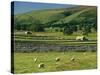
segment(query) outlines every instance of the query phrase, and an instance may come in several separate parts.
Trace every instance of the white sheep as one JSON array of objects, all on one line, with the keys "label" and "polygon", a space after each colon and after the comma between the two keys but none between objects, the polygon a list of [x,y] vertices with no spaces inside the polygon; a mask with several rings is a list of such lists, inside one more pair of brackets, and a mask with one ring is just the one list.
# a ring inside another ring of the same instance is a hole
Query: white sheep
[{"label": "white sheep", "polygon": [[38,63],[38,68],[44,68],[44,63],[40,63],[39,65]]},{"label": "white sheep", "polygon": [[76,39],[78,41],[88,41],[88,39],[84,36],[77,36]]},{"label": "white sheep", "polygon": [[74,61],[75,61],[75,58],[73,57],[69,60]]},{"label": "white sheep", "polygon": [[37,58],[36,59],[35,57],[34,62],[37,62]]},{"label": "white sheep", "polygon": [[60,58],[58,56],[56,59],[56,62],[60,61]]},{"label": "white sheep", "polygon": [[26,31],[25,33],[26,35],[31,34],[33,33],[30,31]]}]

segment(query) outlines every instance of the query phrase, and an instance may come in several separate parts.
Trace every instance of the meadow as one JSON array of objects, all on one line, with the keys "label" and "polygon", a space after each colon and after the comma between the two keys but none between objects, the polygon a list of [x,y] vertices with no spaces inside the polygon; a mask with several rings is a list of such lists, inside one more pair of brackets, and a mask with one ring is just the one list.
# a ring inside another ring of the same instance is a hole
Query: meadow
[{"label": "meadow", "polygon": [[[52,9],[38,10],[34,10],[30,12],[25,13],[16,15],[14,15],[14,32],[12,32],[12,37],[14,49],[12,49],[12,55],[14,55],[14,56],[12,63],[12,72],[14,69],[14,73],[18,74],[19,73],[31,73],[36,72],[34,73],[41,72],[49,72],[62,71],[77,70],[96,69],[97,67],[97,9],[96,7],[84,6],[76,6],[78,7],[66,8]],[[45,64],[43,65],[45,66],[40,68],[37,66],[41,63]],[[56,61],[56,58],[59,57],[59,61]],[[37,58],[37,61],[34,62],[34,59]],[[74,58],[74,60],[73,61],[70,59]],[[81,37],[79,38],[77,40],[77,37]],[[76,50],[75,48],[76,46]],[[68,52],[67,50],[68,48]]]},{"label": "meadow", "polygon": [[[64,52],[66,53],[60,52],[46,52],[48,53],[42,52],[36,52],[32,53],[14,53],[14,73],[26,73],[41,72],[60,71],[76,70],[92,69],[96,69],[97,67],[97,59],[96,52]],[[40,63],[44,63],[44,68],[38,68],[38,64]],[[58,56],[60,59],[60,61],[56,62],[56,60],[55,60]],[[75,61],[71,61],[72,56],[73,57],[75,58]],[[37,62],[34,62],[34,59],[37,58]]]},{"label": "meadow", "polygon": [[[68,41],[66,40],[72,40],[73,41],[74,40],[75,42],[76,37],[79,36],[83,36],[81,32],[75,32],[71,35],[64,35],[63,32],[54,32],[56,31],[52,32],[47,32],[49,31],[41,32],[32,32],[32,34],[31,35],[27,35],[26,36],[25,31],[16,31],[15,30],[14,35],[13,37],[17,39],[21,39],[30,40],[62,40],[60,41],[64,40]],[[95,32],[91,32],[93,33],[89,33],[88,36],[86,36],[88,39],[92,41],[93,40],[95,40],[96,42],[97,38],[97,33]]]},{"label": "meadow", "polygon": [[[60,51],[62,52],[56,52],[56,50],[51,51],[53,52],[47,51],[49,52],[37,52],[39,51],[33,52],[14,52],[14,73],[31,73],[36,72],[34,73],[41,72],[49,72],[62,71],[77,70],[92,69],[96,69],[97,67],[97,57],[96,59],[97,55],[95,50],[95,52],[89,52],[88,50],[85,52],[66,52]],[[73,46],[78,45],[96,45],[97,43],[97,35],[94,31],[94,33],[88,33],[90,34],[86,37],[90,40],[86,41],[78,41],[74,39],[79,35],[82,36],[81,33],[77,32],[73,33],[75,34],[69,35],[63,35],[63,33],[61,32],[32,32],[32,34],[31,35],[27,35],[26,36],[25,31],[15,31],[14,36],[15,41],[32,42],[34,44],[40,45],[44,44],[48,45],[46,44],[57,45],[75,45]],[[42,68],[38,68],[38,66],[40,63],[44,63],[44,67]],[[56,58],[59,57],[60,59],[60,61],[56,62]],[[75,61],[71,61],[72,56],[73,57],[75,58]],[[34,60],[36,57],[37,59],[37,60],[35,63]]]}]

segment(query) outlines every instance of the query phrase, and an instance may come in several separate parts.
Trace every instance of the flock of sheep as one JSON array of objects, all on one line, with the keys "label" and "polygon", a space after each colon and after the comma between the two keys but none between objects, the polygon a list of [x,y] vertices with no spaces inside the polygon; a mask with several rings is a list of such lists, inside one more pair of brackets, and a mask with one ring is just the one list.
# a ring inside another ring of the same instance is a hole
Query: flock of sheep
[{"label": "flock of sheep", "polygon": [[[43,63],[39,63],[38,66],[38,68],[44,68],[45,66],[45,64]],[[54,60],[57,62],[59,62],[61,60],[60,57],[58,57]],[[75,60],[75,58],[73,57],[69,60],[72,62],[76,61]],[[34,58],[34,62],[36,63],[38,59],[39,58]]]},{"label": "flock of sheep", "polygon": [[[77,36],[76,39],[77,40],[83,41],[84,40],[88,40],[86,37],[82,36]],[[45,64],[44,63],[40,63],[39,65],[38,63],[38,68],[44,68]],[[62,59],[59,57],[58,57],[54,60],[57,62],[58,62]],[[77,59],[74,57],[73,57],[69,60],[72,62],[73,62]],[[25,34],[28,34],[26,35],[31,34],[33,33],[29,31],[26,31]],[[37,62],[38,58],[34,58],[34,62]],[[57,39],[61,39],[60,40],[65,38],[58,38],[57,36]],[[86,55],[86,53],[83,53],[83,55]]]},{"label": "flock of sheep", "polygon": [[[38,66],[38,68],[44,68],[45,66],[45,64],[43,63],[39,63]],[[75,62],[76,58],[74,57],[73,56],[70,60],[71,62]],[[62,59],[59,57],[58,57],[54,59],[56,60],[54,61],[58,62]],[[34,58],[34,62],[36,63],[38,59],[39,58]],[[83,53],[83,55],[86,55],[86,53]]]}]

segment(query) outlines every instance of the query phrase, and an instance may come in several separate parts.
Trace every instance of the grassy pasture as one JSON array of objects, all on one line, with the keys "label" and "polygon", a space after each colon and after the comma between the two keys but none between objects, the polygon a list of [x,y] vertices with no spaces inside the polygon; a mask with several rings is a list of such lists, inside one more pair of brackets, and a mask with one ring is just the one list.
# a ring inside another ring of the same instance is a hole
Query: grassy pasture
[{"label": "grassy pasture", "polygon": [[[41,46],[42,44],[45,45],[60,45],[65,46],[76,45],[74,46],[80,45],[84,46],[85,45],[97,45],[97,32],[95,32],[93,27],[90,28],[93,28],[92,33],[89,33],[87,37],[88,41],[77,41],[76,38],[78,36],[83,36],[81,31],[78,28],[77,32],[73,32],[73,34],[71,35],[64,35],[62,31],[63,31],[63,28],[60,28],[59,26],[64,24],[69,23],[72,21],[80,22],[79,25],[83,24],[84,26],[85,22],[84,24],[85,17],[88,18],[90,18],[89,23],[93,21],[95,24],[94,18],[95,20],[96,14],[96,7],[90,7],[78,6],[80,7],[76,7],[68,8],[66,11],[66,8],[57,9],[53,9],[39,10],[26,13],[22,14],[21,14],[14,16],[15,22],[14,20],[16,26],[15,29],[17,30],[14,30],[14,36],[11,37],[14,38],[14,42],[20,43],[23,44],[23,46],[22,46],[19,44],[21,47],[18,47],[20,48],[24,46],[23,42],[24,43],[28,43],[29,44],[27,45],[31,45],[30,43],[35,44]],[[23,53],[18,49],[20,51],[18,52],[14,52],[14,59],[13,62],[15,63],[11,65],[14,65],[14,73],[18,74],[19,73],[26,73],[41,72],[60,71],[77,70],[92,69],[96,69],[97,67],[97,56],[96,51],[94,52],[90,52],[87,50],[85,50],[89,52],[85,52],[86,54],[83,53],[81,48],[81,52],[57,52],[56,49],[54,51],[44,52],[43,51],[39,52],[33,52],[27,53],[29,52],[23,52]],[[34,21],[32,20],[36,20],[35,19],[40,21],[43,26],[44,27],[48,27],[43,29],[46,31],[42,32],[32,32],[32,34],[31,34],[26,35],[24,30],[30,30],[30,28],[31,27],[32,27],[36,24],[33,24]],[[38,68],[38,66],[40,63],[44,63],[45,64],[44,68]],[[60,57],[60,60],[61,61],[57,62],[54,60],[58,57]],[[53,28],[51,26],[54,24],[58,24],[58,26]],[[75,57],[75,61],[71,61],[69,60],[73,57]],[[34,62],[34,59],[38,57],[37,62]],[[21,26],[19,30],[19,28],[16,28],[17,26],[18,27],[20,23]],[[69,12],[71,12],[71,14],[70,15],[66,14],[68,15],[65,14]],[[49,22],[53,23],[49,26],[47,26],[51,23]],[[87,13],[87,11],[89,13],[89,17]],[[24,48],[24,49],[28,50],[26,47]],[[25,28],[28,27],[29,27],[29,28]],[[25,44],[25,45],[26,46],[27,44]],[[16,44],[15,46],[17,46]],[[90,13],[91,12],[93,13]],[[91,20],[92,19],[94,20]],[[63,22],[65,23],[62,23]],[[88,24],[87,25],[88,27]]]},{"label": "grassy pasture", "polygon": [[[75,32],[71,35],[65,35],[61,32],[33,32],[32,35],[25,35],[24,31],[25,32],[24,30],[23,32],[19,31],[18,33],[18,31],[14,33],[14,38],[17,39],[26,39],[27,40],[28,39],[37,40],[41,39],[39,40],[76,40],[74,39],[78,36],[82,36],[81,32]],[[92,32],[94,33],[88,33],[90,34],[86,37],[90,40],[97,40],[96,36],[97,38],[97,36],[96,32]],[[64,39],[59,39],[62,38]]]},{"label": "grassy pasture", "polygon": [[78,36],[82,36],[81,33],[77,32],[73,32],[75,33],[72,35],[65,35],[61,32],[34,32],[30,35],[25,35],[25,32],[24,34],[25,31],[21,32],[19,31],[18,33],[18,31],[14,33],[14,37],[16,41],[22,41],[33,42],[35,44],[56,44],[67,45],[71,44],[76,45],[80,45],[78,44],[82,45],[86,44],[91,45],[89,44],[93,45],[91,44],[97,44],[97,40],[96,42],[97,38],[96,39],[97,34],[94,32],[95,33],[91,33],[86,37],[90,40],[88,41],[77,41],[74,39]]},{"label": "grassy pasture", "polygon": [[[41,72],[60,71],[77,70],[92,69],[96,69],[97,67],[97,59],[96,52],[86,52],[86,55],[84,55],[84,52],[64,52],[66,53],[62,52],[40,52],[24,53],[19,53],[15,52],[14,55],[14,73],[26,73]],[[18,41],[27,42],[25,41],[29,42],[33,42],[35,44],[50,44],[55,45],[53,44],[66,45],[96,45],[97,43],[97,37],[96,39],[97,35],[94,31],[94,33],[91,33],[86,37],[90,40],[88,41],[77,41],[74,39],[78,36],[82,36],[81,33],[77,32],[75,32],[71,35],[63,35],[63,33],[61,32],[33,32],[32,35],[25,35],[24,31],[18,31],[14,33],[14,40]],[[44,68],[40,68],[39,70],[38,65],[39,64],[44,62],[45,66]],[[60,57],[61,60],[58,62],[55,61],[56,56],[57,57]],[[69,60],[73,57],[75,57],[75,61],[73,62],[72,62]],[[34,62],[34,58],[38,58],[37,62]],[[64,39],[59,39],[59,38],[63,38]]]},{"label": "grassy pasture", "polygon": [[[61,71],[74,70],[78,70],[91,69],[95,69],[97,68],[97,64],[96,60],[97,62],[96,56],[96,52],[86,52],[86,55],[84,55],[84,52],[64,52],[66,53],[60,52],[46,52],[48,53],[42,52],[38,53],[34,52],[35,53],[14,53],[14,73],[26,73],[41,72],[56,71]],[[37,67],[39,63],[44,63],[45,65],[45,67],[44,68],[40,68],[40,69]],[[61,60],[58,62],[55,61],[56,56],[57,57],[60,57]],[[69,60],[73,57],[75,57],[75,61],[73,62]],[[35,61],[34,63],[34,58],[36,58],[36,57],[38,58],[36,63]]]}]

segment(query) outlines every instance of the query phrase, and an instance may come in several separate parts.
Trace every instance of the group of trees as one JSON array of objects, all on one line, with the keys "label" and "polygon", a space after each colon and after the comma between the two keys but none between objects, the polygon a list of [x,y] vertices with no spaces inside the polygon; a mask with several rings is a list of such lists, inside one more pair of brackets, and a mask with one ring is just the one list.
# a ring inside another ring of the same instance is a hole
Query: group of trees
[{"label": "group of trees", "polygon": [[66,35],[70,35],[74,32],[77,31],[77,26],[70,23],[66,23],[65,27],[64,28],[63,33]]},{"label": "group of trees", "polygon": [[50,28],[51,26],[53,28],[58,27],[64,30],[60,30],[66,35],[70,35],[74,33],[73,32],[80,30],[81,30],[83,35],[88,35],[88,33],[90,33],[93,28],[96,32],[97,28],[97,22],[96,17],[94,18],[88,18],[88,15],[87,17],[83,17],[77,18],[76,19],[71,21],[68,23],[61,22],[63,23],[61,24],[54,24],[56,21],[49,22],[45,24],[42,24],[41,21],[38,20],[31,16],[30,15],[28,19],[24,18],[22,20],[18,20],[16,17],[14,21],[14,26],[15,30],[25,30],[39,32],[45,31],[45,28],[48,27]]},{"label": "group of trees", "polygon": [[43,25],[40,21],[36,19],[31,16],[30,15],[28,19],[23,18],[22,20],[17,20],[17,18],[15,18],[14,22],[14,26],[15,30],[25,30],[39,32],[44,31],[44,29]]},{"label": "group of trees", "polygon": [[[77,20],[73,20],[68,23],[56,24],[58,25],[54,24],[56,25],[53,24],[55,21],[53,23],[51,22],[46,23],[48,24],[48,27],[53,27],[51,28],[59,27],[64,29],[62,30],[64,34],[70,35],[74,32],[80,30],[81,30],[83,35],[89,35],[87,34],[91,32],[91,29],[97,30],[97,25],[96,18],[91,19],[93,18],[90,19],[86,18],[85,19],[81,21]],[[24,19],[20,21],[15,19],[14,24],[14,28],[17,30],[25,30],[39,32],[46,30],[44,28],[46,27],[44,23],[43,25],[39,20],[37,20],[32,17],[31,16],[28,20],[24,20]]]},{"label": "group of trees", "polygon": [[[97,24],[96,19],[91,19],[85,18],[85,19],[78,23],[77,21],[72,21],[69,23],[68,23],[65,25],[63,33],[67,35],[71,35],[73,32],[81,30],[79,31],[81,31],[83,35],[88,35],[88,33],[91,33],[93,31],[97,31]],[[78,19],[78,21],[79,21],[79,20]]]}]

